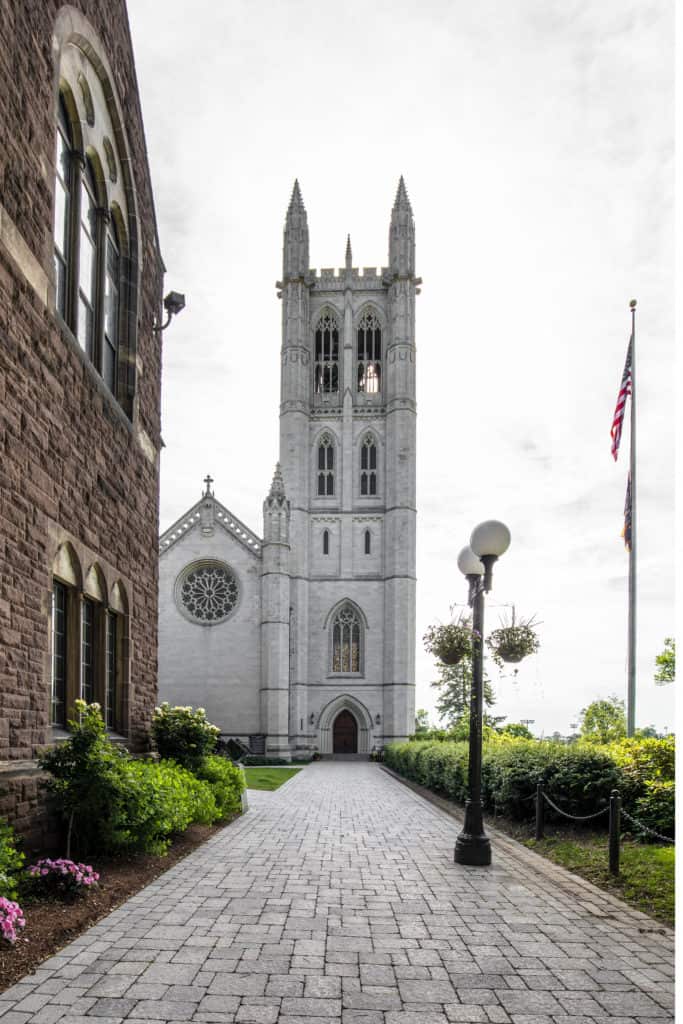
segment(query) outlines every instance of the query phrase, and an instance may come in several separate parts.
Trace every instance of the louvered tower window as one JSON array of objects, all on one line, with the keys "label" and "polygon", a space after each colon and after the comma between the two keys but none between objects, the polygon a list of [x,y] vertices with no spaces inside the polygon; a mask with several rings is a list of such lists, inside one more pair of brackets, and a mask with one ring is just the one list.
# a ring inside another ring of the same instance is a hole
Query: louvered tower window
[{"label": "louvered tower window", "polygon": [[316,327],[315,336],[314,388],[316,393],[322,394],[339,392],[339,333],[337,321],[331,314],[324,314],[320,319]]},{"label": "louvered tower window", "polygon": [[374,313],[368,311],[360,320],[357,332],[357,384],[358,392],[369,394],[378,394],[381,389],[381,373],[382,343],[380,322]]}]

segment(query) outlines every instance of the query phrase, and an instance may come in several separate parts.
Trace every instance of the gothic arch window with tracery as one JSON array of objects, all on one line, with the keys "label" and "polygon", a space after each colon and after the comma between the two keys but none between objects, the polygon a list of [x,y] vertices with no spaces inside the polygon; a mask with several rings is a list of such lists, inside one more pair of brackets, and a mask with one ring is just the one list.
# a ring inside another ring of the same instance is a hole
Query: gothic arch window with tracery
[{"label": "gothic arch window with tracery", "polygon": [[317,496],[330,496],[334,495],[334,471],[335,451],[333,439],[329,434],[325,433],[320,439],[318,446],[317,477]]},{"label": "gothic arch window with tracery", "polygon": [[227,565],[213,560],[204,560],[187,567],[178,579],[176,586],[176,601],[183,614],[191,621],[201,625],[210,626],[224,622],[235,609],[239,596],[239,586],[236,577]]},{"label": "gothic arch window with tracery", "polygon": [[359,393],[378,394],[381,389],[382,343],[380,321],[373,312],[369,311],[364,314],[359,323],[357,331],[357,389]]},{"label": "gothic arch window with tracery", "polygon": [[133,380],[129,366],[135,346],[137,275],[137,233],[135,229],[133,179],[112,85],[101,63],[78,44],[69,40],[60,51],[60,84],[55,115],[56,155],[54,181],[54,229],[53,240],[56,310],[75,337],[91,365],[128,415],[132,415]]},{"label": "gothic arch window with tracery", "polygon": [[370,433],[364,439],[361,446],[360,457],[360,492],[362,496],[377,496],[378,490],[377,447],[374,438]]},{"label": "gothic arch window with tracery", "polygon": [[331,670],[333,674],[360,674],[362,670],[362,653],[363,631],[362,624],[359,614],[351,604],[347,603],[340,608],[335,615],[332,622],[332,663]]},{"label": "gothic arch window with tracery", "polygon": [[330,394],[339,392],[339,332],[337,320],[331,313],[327,312],[322,314],[315,328],[314,391],[318,394]]}]

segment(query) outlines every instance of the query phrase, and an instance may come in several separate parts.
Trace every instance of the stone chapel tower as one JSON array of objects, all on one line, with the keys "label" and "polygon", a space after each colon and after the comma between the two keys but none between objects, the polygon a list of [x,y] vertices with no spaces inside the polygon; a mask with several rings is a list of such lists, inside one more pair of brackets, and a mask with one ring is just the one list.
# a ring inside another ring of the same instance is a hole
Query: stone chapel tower
[{"label": "stone chapel tower", "polygon": [[[349,238],[343,269],[310,270],[307,216],[298,183],[294,185],[284,230],[283,281],[277,283],[282,302],[280,462],[288,506],[289,614],[289,728],[292,753],[310,750],[365,753],[414,731],[416,462],[415,343],[415,297],[421,280],[415,278],[414,220],[405,185],[401,177],[391,215],[387,268],[354,268]],[[281,640],[277,641],[280,666],[284,664]],[[262,680],[278,672],[275,667],[262,673]]]}]

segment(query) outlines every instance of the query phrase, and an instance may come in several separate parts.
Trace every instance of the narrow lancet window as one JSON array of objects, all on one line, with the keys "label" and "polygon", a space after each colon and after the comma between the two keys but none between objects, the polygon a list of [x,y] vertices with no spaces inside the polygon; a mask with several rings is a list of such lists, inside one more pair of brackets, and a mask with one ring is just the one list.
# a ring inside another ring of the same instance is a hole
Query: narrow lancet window
[{"label": "narrow lancet window", "polygon": [[335,615],[332,626],[332,673],[361,673],[361,653],[362,631],[361,623],[357,613],[351,605],[345,604]]},{"label": "narrow lancet window", "polygon": [[334,495],[334,445],[332,439],[329,434],[324,434],[320,440],[318,448],[318,458],[317,491],[318,496],[329,496]]},{"label": "narrow lancet window", "polygon": [[72,147],[71,133],[63,100],[60,98],[58,114],[55,195],[54,247],[56,296],[56,309],[62,317],[66,319],[67,291],[70,270],[70,250],[69,227],[71,215],[72,191],[71,153]]},{"label": "narrow lancet window", "polygon": [[339,331],[336,319],[331,314],[324,314],[320,319],[316,327],[315,336],[314,388],[316,393],[323,394],[335,393],[339,391]]},{"label": "narrow lancet window", "polygon": [[363,442],[361,449],[360,492],[362,496],[373,496],[378,493],[377,482],[377,448],[372,435],[367,435]]},{"label": "narrow lancet window", "polygon": [[52,601],[52,667],[51,690],[51,721],[53,725],[64,726],[66,722],[67,660],[67,610],[68,602],[67,589],[65,585],[55,580],[53,584]]},{"label": "narrow lancet window", "polygon": [[371,555],[371,535],[370,530],[366,530],[364,536],[364,551],[366,555]]},{"label": "narrow lancet window", "polygon": [[97,208],[95,184],[91,166],[89,161],[82,178],[80,229],[79,240],[79,272],[77,334],[79,343],[92,360],[94,354],[96,285],[97,281]]},{"label": "narrow lancet window", "polygon": [[329,555],[329,532],[326,528],[323,532],[323,555]]},{"label": "narrow lancet window", "polygon": [[381,328],[379,320],[373,312],[366,312],[360,321],[357,332],[357,384],[358,392],[369,394],[378,394],[381,389],[381,367],[382,351]]}]

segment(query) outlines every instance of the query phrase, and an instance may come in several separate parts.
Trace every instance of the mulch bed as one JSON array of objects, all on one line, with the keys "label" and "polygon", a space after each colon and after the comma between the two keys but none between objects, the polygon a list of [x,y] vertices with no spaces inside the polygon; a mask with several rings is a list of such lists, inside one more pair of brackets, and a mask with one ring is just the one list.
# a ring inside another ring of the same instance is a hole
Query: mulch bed
[{"label": "mulch bed", "polygon": [[56,953],[88,928],[181,860],[230,823],[224,821],[213,826],[193,825],[175,839],[165,856],[137,854],[124,857],[92,858],[88,860],[100,874],[100,883],[84,896],[65,901],[54,900],[46,901],[20,899],[27,923],[15,945],[0,944],[0,993],[21,978],[34,972],[41,962]]}]

